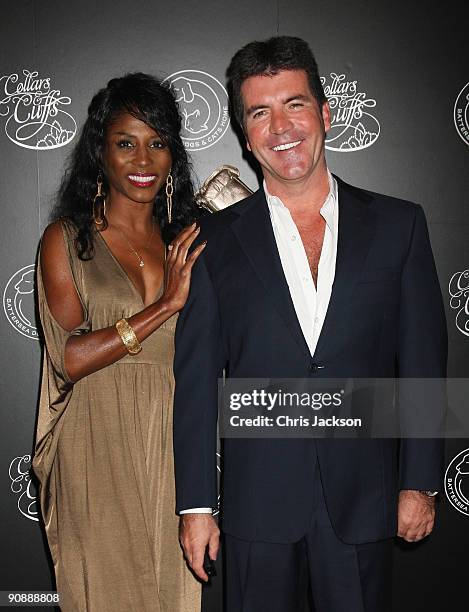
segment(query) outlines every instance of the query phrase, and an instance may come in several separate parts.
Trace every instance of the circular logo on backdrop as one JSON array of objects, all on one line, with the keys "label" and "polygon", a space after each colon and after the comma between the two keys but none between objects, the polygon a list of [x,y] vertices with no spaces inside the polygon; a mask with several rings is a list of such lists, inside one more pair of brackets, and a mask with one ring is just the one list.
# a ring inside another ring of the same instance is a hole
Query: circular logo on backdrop
[{"label": "circular logo on backdrop", "polygon": [[378,120],[371,111],[376,107],[376,100],[370,97],[364,92],[360,91],[356,80],[347,80],[345,74],[330,73],[329,77],[321,77],[321,81],[330,106],[331,114],[331,127],[327,134],[325,143],[326,149],[341,152],[350,152],[364,149],[374,144],[380,135],[380,125]]},{"label": "circular logo on backdrop", "polygon": [[469,81],[461,90],[456,100],[454,108],[454,123],[459,135],[464,142],[469,145]]},{"label": "circular logo on backdrop", "polygon": [[14,458],[11,462],[9,468],[9,474],[11,482],[11,492],[17,496],[17,506],[19,511],[24,517],[34,521],[38,521],[37,498],[37,492],[31,479],[30,468],[31,470],[31,455],[22,455]]},{"label": "circular logo on backdrop", "polygon": [[469,517],[469,448],[458,453],[449,464],[445,474],[445,491],[448,499],[454,508]]},{"label": "circular logo on backdrop", "polygon": [[44,77],[36,71],[24,69],[21,75],[14,73],[0,77],[0,116],[6,117],[5,128],[5,133],[10,140],[21,147],[38,150],[51,149],[63,146],[70,142],[76,134],[77,128],[75,120],[64,108],[71,104],[71,97],[61,95],[61,91],[55,88],[49,76]]},{"label": "circular logo on backdrop", "polygon": [[5,314],[8,320],[17,332],[31,339],[38,339],[38,334],[35,322],[34,284],[35,266],[31,265],[22,268],[12,275],[6,285],[3,296],[3,305]]},{"label": "circular logo on backdrop", "polygon": [[465,271],[456,272],[450,279],[448,288],[450,297],[449,303],[451,308],[457,311],[455,318],[455,323],[458,330],[464,335],[469,336],[469,270],[463,270]]},{"label": "circular logo on backdrop", "polygon": [[228,107],[228,95],[223,85],[214,76],[199,70],[182,70],[172,74],[165,79],[169,83],[175,94],[182,116],[182,129],[181,136],[186,148],[192,151],[206,149],[212,146],[224,136],[230,122]]}]

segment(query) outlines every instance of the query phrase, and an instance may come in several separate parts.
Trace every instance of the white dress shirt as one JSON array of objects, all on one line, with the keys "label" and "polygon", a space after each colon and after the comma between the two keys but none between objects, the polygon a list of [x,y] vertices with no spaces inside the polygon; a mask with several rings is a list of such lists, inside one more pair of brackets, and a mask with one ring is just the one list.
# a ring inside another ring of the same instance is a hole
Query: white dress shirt
[{"label": "white dress shirt", "polygon": [[[302,240],[297,227],[293,220],[289,210],[277,196],[269,194],[265,182],[263,184],[276,243],[285,277],[288,285],[297,317],[311,355],[313,356],[326,315],[330,299],[335,274],[338,238],[338,219],[339,215],[337,182],[328,170],[329,192],[320,212],[326,223],[323,242],[318,267],[317,287],[315,286]],[[192,508],[180,511],[180,514],[191,513],[212,513],[212,508]]]},{"label": "white dress shirt", "polygon": [[338,234],[338,197],[337,182],[328,171],[329,187],[329,193],[320,211],[326,223],[322,248],[318,266],[317,287],[315,286],[304,247],[297,227],[294,222],[288,209],[278,197],[269,194],[264,181],[264,187],[274,234],[283,270],[290,292],[297,317],[310,352],[313,357],[329,304],[335,274]]}]

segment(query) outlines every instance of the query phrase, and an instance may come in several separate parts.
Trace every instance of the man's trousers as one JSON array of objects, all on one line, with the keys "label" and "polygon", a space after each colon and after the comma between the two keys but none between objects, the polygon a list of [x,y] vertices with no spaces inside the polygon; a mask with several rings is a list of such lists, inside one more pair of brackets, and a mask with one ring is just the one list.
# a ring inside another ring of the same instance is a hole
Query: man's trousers
[{"label": "man's trousers", "polygon": [[225,583],[226,603],[226,612],[298,612],[304,609],[307,587],[305,577],[309,576],[315,612],[387,612],[391,610],[391,582],[393,539],[358,545],[345,544],[335,535],[328,514],[317,464],[314,475],[315,503],[308,531],[300,541],[293,543],[282,543],[250,542],[225,534],[224,541],[226,579]]}]

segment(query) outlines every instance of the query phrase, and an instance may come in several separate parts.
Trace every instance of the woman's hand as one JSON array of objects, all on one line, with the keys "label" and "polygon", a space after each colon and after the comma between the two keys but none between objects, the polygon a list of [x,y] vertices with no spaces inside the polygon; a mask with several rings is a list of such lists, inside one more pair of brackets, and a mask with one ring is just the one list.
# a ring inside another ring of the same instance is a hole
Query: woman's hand
[{"label": "woman's hand", "polygon": [[188,255],[189,250],[192,244],[197,237],[200,230],[198,226],[194,223],[179,234],[168,247],[168,256],[166,262],[164,293],[160,299],[165,305],[175,312],[181,310],[187,300],[190,284],[192,267],[200,254],[206,246],[206,241],[199,245]]}]

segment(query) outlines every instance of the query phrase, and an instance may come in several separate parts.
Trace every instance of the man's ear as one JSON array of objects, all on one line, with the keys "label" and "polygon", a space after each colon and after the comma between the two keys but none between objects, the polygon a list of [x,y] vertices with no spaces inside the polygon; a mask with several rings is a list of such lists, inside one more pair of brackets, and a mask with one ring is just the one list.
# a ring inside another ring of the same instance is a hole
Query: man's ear
[{"label": "man's ear", "polygon": [[242,128],[243,134],[246,141],[246,146],[248,151],[251,152],[253,152],[252,151],[247,135],[246,131],[243,124]]},{"label": "man's ear", "polygon": [[331,126],[331,115],[329,103],[327,101],[323,103],[322,108],[322,116],[326,133],[328,132]]}]

